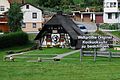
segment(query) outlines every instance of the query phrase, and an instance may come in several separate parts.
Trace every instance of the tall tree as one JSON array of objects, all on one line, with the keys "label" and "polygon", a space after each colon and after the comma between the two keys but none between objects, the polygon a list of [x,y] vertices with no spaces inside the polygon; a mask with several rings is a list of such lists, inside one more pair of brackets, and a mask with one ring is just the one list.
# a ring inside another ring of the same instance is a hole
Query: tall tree
[{"label": "tall tree", "polygon": [[10,8],[8,12],[8,24],[10,28],[10,31],[13,32],[20,31],[21,29],[21,22],[23,19],[23,14],[18,3],[13,3]]},{"label": "tall tree", "polygon": [[61,0],[37,0],[37,4],[40,6],[48,7],[53,8],[57,6],[59,6]]},{"label": "tall tree", "polygon": [[74,3],[74,1],[72,0],[61,0],[61,5],[73,5]]}]

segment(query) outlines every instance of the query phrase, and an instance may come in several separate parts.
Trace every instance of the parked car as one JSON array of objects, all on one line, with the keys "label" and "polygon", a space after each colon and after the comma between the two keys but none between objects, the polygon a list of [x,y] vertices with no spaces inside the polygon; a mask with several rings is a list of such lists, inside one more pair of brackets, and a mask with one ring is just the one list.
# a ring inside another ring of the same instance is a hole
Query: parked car
[{"label": "parked car", "polygon": [[87,28],[83,25],[81,24],[77,24],[77,25],[80,29],[80,30],[86,34],[88,33],[88,32]]}]

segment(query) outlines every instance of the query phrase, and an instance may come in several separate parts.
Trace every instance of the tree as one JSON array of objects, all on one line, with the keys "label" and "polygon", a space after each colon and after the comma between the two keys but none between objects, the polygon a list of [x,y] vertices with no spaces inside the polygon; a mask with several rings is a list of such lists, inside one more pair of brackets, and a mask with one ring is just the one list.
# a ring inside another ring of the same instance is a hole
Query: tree
[{"label": "tree", "polygon": [[74,4],[73,0],[61,0],[61,3],[59,3],[63,6],[64,5],[68,5],[66,6],[70,5],[73,5]]},{"label": "tree", "polygon": [[12,32],[16,32],[21,30],[21,22],[23,19],[23,14],[18,3],[13,3],[10,8],[8,12],[8,24],[10,28],[11,33]]},{"label": "tree", "polygon": [[48,7],[53,8],[60,5],[60,1],[62,0],[37,0],[37,4],[40,6]]}]

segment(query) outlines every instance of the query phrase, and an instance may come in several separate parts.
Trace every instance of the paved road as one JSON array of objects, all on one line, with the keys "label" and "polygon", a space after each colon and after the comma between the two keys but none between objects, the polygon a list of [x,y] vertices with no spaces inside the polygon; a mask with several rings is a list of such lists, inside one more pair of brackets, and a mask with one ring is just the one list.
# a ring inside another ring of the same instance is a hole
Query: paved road
[{"label": "paved road", "polygon": [[55,57],[52,58],[54,59],[59,59],[64,58],[64,57],[69,55],[74,54],[80,51],[81,50],[77,50],[73,51],[66,53],[58,55]]},{"label": "paved road", "polygon": [[85,27],[86,25],[86,27],[89,33],[90,32],[95,32],[97,29],[97,27],[95,23],[89,22],[81,22],[73,21],[77,24],[83,24]]}]

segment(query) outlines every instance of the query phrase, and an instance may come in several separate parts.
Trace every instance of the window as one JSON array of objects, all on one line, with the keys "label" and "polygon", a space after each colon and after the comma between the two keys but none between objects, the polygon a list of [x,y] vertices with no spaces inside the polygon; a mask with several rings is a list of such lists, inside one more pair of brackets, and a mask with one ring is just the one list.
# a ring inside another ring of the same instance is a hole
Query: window
[{"label": "window", "polygon": [[120,1],[118,4],[118,8],[120,8]]},{"label": "window", "polygon": [[112,13],[108,13],[108,19],[112,19]]},{"label": "window", "polygon": [[110,7],[114,7],[112,6],[114,5],[111,1],[110,6]]},{"label": "window", "polygon": [[29,9],[29,5],[26,5],[26,9]]},{"label": "window", "polygon": [[109,2],[107,2],[106,5],[107,8],[109,8]]},{"label": "window", "polygon": [[115,13],[115,19],[119,18],[118,17],[118,13]]},{"label": "window", "polygon": [[33,19],[36,19],[37,17],[37,13],[33,13],[32,16]]},{"label": "window", "polygon": [[36,23],[33,23],[33,28],[36,28]]},{"label": "window", "polygon": [[5,11],[5,7],[4,6],[0,6],[0,11]]},{"label": "window", "polygon": [[23,23],[22,26],[22,28],[26,28],[26,23]]},{"label": "window", "polygon": [[114,2],[114,7],[116,7],[116,2]]}]

